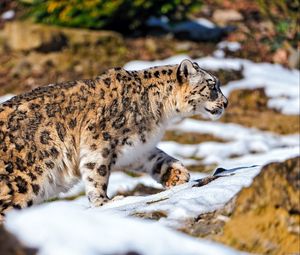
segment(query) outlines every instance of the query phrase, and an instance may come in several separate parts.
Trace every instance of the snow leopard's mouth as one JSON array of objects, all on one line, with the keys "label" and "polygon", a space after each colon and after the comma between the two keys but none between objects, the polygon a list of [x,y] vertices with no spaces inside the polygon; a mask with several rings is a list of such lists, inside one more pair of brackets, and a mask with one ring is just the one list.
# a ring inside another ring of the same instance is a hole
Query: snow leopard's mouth
[{"label": "snow leopard's mouth", "polygon": [[224,109],[219,108],[213,109],[212,110],[205,107],[204,109],[208,112],[214,115],[217,115],[222,114],[223,110]]},{"label": "snow leopard's mouth", "polygon": [[210,118],[211,120],[215,120],[219,119],[222,115],[224,111],[224,109],[222,108],[209,109],[205,107],[204,110],[205,108],[206,113],[206,117]]}]

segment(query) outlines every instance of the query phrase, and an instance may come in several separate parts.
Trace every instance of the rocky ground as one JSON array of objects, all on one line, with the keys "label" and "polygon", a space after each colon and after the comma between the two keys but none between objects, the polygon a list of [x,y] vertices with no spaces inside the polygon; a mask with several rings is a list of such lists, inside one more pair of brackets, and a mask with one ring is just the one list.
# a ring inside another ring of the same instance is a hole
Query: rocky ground
[{"label": "rocky ground", "polygon": [[263,167],[259,175],[255,177],[250,187],[244,189],[223,208],[214,212],[200,215],[185,226],[182,231],[198,237],[204,237],[221,242],[241,250],[250,251],[259,254],[295,254],[299,251],[300,217],[299,211],[300,207],[299,200],[300,195],[299,191],[300,183],[299,173],[300,165],[300,158],[296,157],[288,160],[282,163],[272,163]]},{"label": "rocky ground", "polygon": [[[204,243],[199,243],[203,238],[225,244],[238,250],[261,254],[299,254],[300,240],[300,218],[299,197],[300,179],[299,156],[299,143],[300,123],[299,114],[286,112],[281,109],[269,106],[274,96],[267,85],[269,79],[253,81],[253,83],[227,90],[232,84],[242,84],[243,79],[249,79],[243,63],[239,68],[215,68],[208,64],[206,68],[218,76],[228,93],[230,104],[227,111],[218,124],[207,122],[199,117],[171,128],[167,132],[161,145],[165,150],[184,161],[188,167],[195,175],[194,179],[205,178],[197,187],[187,186],[170,193],[163,192],[162,187],[132,173],[128,173],[128,177],[115,175],[116,181],[127,183],[118,186],[111,182],[113,196],[120,195],[125,196],[124,205],[120,202],[113,204],[114,210],[107,208],[114,214],[121,212],[134,217],[153,220],[196,238],[188,241],[184,236],[177,240],[202,251],[198,253],[192,252],[186,254],[236,254],[235,251],[209,252]],[[298,67],[294,60],[295,54],[289,45],[277,51],[272,51],[266,44],[262,43],[262,34],[270,34],[273,28],[268,22],[255,20],[257,6],[248,0],[246,5],[223,0],[223,4],[205,6],[198,15],[209,19],[219,25],[236,25],[238,29],[234,33],[230,33],[226,40],[241,42],[239,49],[233,50],[229,47],[224,47],[216,42],[212,43],[194,42],[187,40],[177,39],[170,35],[157,37],[151,36],[140,38],[126,38],[115,32],[60,28],[28,23],[22,21],[0,22],[0,96],[25,92],[35,87],[55,82],[94,77],[111,66],[123,66],[132,60],[140,60],[149,61],[168,58],[180,54],[186,54],[191,58],[205,64],[202,58],[224,54],[219,63],[229,63],[231,57],[247,59],[256,62],[272,62],[279,63],[289,68]],[[60,247],[53,238],[53,248],[46,247],[42,241],[25,239],[27,230],[26,219],[29,223],[35,211],[13,216],[7,227],[26,244],[34,244],[46,254],[50,254],[54,247]],[[24,248],[2,227],[0,237],[0,254],[35,254],[37,250]],[[216,178],[209,177],[217,167],[227,168],[226,175],[237,166],[247,166],[251,174],[236,172],[233,176]],[[76,205],[87,206],[81,189],[81,193],[69,196],[65,209]],[[51,229],[53,222],[43,219],[50,229],[45,236],[51,240],[51,234],[56,235],[58,229]],[[266,165],[254,179],[255,172],[251,172],[251,165]],[[102,215],[102,211],[92,211],[89,216],[98,222],[97,214]],[[288,91],[294,83],[287,79],[282,84]],[[291,95],[285,94],[278,99],[288,102],[293,99]],[[107,254],[125,254],[129,251],[120,251],[110,250]],[[78,221],[84,229],[89,223]],[[72,217],[79,219],[75,212],[70,210]],[[177,209],[179,214],[172,216],[171,211]],[[144,249],[137,250],[141,254],[148,254]],[[47,209],[52,210],[51,203],[46,203]],[[295,77],[296,70],[291,70],[291,76]],[[284,76],[290,72],[286,69],[282,71]],[[56,201],[52,204],[59,206],[61,201]],[[268,163],[272,161],[285,161],[281,163]],[[173,238],[174,232],[165,234]],[[206,149],[214,155],[205,154]],[[225,198],[220,200],[220,191]],[[58,216],[64,212],[57,210]],[[228,135],[221,135],[220,130]],[[143,204],[139,199],[145,199]]]},{"label": "rocky ground", "polygon": [[10,233],[5,229],[3,225],[1,225],[0,228],[0,254],[9,255],[32,255],[36,254],[36,250],[34,249],[24,247],[17,239],[17,238]]}]

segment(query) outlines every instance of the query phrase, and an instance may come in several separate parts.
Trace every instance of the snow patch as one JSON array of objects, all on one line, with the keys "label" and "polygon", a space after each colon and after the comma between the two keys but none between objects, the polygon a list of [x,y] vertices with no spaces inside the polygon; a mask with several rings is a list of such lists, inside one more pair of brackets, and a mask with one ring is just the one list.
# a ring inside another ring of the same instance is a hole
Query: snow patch
[{"label": "snow patch", "polygon": [[214,23],[207,19],[203,18],[200,18],[196,19],[193,21],[205,27],[210,28],[215,28],[216,26]]},{"label": "snow patch", "polygon": [[15,16],[15,11],[13,10],[9,10],[7,11],[3,13],[2,12],[1,18],[4,20],[9,20],[14,18]]},{"label": "snow patch", "polygon": [[233,52],[237,51],[241,49],[241,44],[238,42],[231,42],[227,41],[223,41],[219,43],[218,43],[217,47],[220,49],[228,49],[228,50]]},{"label": "snow patch", "polygon": [[55,254],[70,255],[80,255],[123,254],[130,251],[146,255],[194,255],[198,254],[213,255],[217,254],[222,255],[231,255],[240,253],[222,245],[209,241],[193,238],[160,225],[154,222],[123,217],[112,215],[108,213],[96,212],[78,205],[65,202],[56,203],[26,210],[21,214],[14,212],[8,215],[6,226],[8,230],[16,234],[23,242],[32,247],[38,247],[40,255],[51,255]]},{"label": "snow patch", "polygon": [[12,98],[14,95],[10,94],[7,94],[3,96],[0,96],[0,104],[3,103],[8,100]]},{"label": "snow patch", "polygon": [[[247,128],[237,124],[205,121],[196,120],[187,118],[180,122],[169,127],[169,130],[173,130],[183,132],[192,132],[202,134],[209,134],[222,139],[228,142],[204,142],[200,144],[193,144],[189,145],[181,144],[171,141],[164,141],[160,143],[158,147],[166,152],[170,155],[179,159],[187,166],[196,163],[194,162],[189,163],[187,158],[204,158],[200,163],[205,164],[216,164],[221,167],[235,167],[245,163],[251,165],[251,160],[256,164],[263,165],[275,160],[283,160],[289,157],[297,156],[299,153],[299,134],[283,136],[263,131],[253,128]],[[277,155],[276,151],[281,151],[282,154]]]}]

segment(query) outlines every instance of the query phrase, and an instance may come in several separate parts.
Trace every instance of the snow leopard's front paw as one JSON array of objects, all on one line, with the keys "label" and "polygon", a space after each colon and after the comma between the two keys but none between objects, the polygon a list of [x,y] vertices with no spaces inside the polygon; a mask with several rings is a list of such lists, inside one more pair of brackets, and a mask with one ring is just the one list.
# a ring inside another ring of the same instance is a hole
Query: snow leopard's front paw
[{"label": "snow leopard's front paw", "polygon": [[170,188],[173,186],[175,186],[188,182],[190,178],[190,175],[187,169],[179,162],[175,162],[170,165],[165,172],[162,177],[162,183],[166,188]]},{"label": "snow leopard's front paw", "polygon": [[97,195],[99,194],[95,195],[93,192],[89,192],[88,195],[88,199],[91,205],[91,207],[98,207],[102,206],[110,201],[108,197],[105,195]]}]

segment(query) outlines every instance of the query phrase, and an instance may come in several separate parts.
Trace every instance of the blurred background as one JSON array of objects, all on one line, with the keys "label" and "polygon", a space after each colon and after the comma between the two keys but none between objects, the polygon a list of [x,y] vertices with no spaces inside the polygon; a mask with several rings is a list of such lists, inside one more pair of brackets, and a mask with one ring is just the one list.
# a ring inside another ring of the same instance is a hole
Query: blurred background
[{"label": "blurred background", "polygon": [[[0,0],[0,101],[42,85],[71,80],[90,78],[97,76],[110,67],[128,66],[132,60],[149,61],[157,61],[184,54],[192,59],[198,59],[198,63],[218,63],[218,67],[208,64],[205,68],[214,73],[219,77],[229,98],[229,106],[225,114],[219,121],[220,127],[230,131],[228,123],[239,124],[249,132],[249,139],[241,136],[231,145],[232,138],[205,131],[194,132],[177,129],[167,131],[163,141],[173,141],[180,145],[199,146],[211,146],[208,142],[214,142],[216,147],[211,147],[216,154],[210,160],[206,160],[209,155],[178,155],[191,163],[187,167],[194,172],[208,174],[224,162],[251,162],[253,166],[267,159],[277,160],[277,149],[287,149],[299,150],[299,96],[299,49],[300,45],[299,16],[299,0],[206,0],[159,0],[155,1],[145,0],[22,0],[16,1]],[[240,222],[235,223],[238,228],[234,237],[230,234],[220,239],[217,234],[224,230],[224,221],[220,222],[215,214],[205,214],[182,231],[194,236],[216,240],[235,248],[249,252],[272,254],[285,254],[286,250],[295,251],[299,248],[300,205],[293,207],[284,201],[296,201],[296,196],[289,200],[283,196],[282,200],[272,197],[272,192],[263,192],[265,205],[278,202],[274,207],[281,205],[284,211],[268,213],[262,224],[260,215],[255,213],[243,222],[256,222],[254,228],[247,226],[244,237],[240,234]],[[297,165],[287,163],[286,170],[295,173],[290,179],[291,183],[278,180],[280,187],[299,187],[299,160]],[[140,184],[133,189],[120,195],[146,195],[162,191]],[[253,133],[251,128],[256,128],[257,132],[272,132],[272,136],[261,133]],[[292,225],[277,224],[273,219],[279,219]],[[270,182],[259,186],[273,187],[274,183]],[[219,160],[219,152],[227,155]],[[194,117],[197,121],[202,121],[201,117]],[[274,97],[277,103],[272,106]],[[284,139],[290,139],[285,144]],[[247,237],[251,234],[253,239]]]},{"label": "blurred background", "polygon": [[21,0],[17,1],[0,0],[0,94],[11,93],[19,93],[44,84],[69,80],[94,77],[106,69],[113,66],[122,66],[129,61],[134,59],[145,60],[163,59],[181,53],[187,53],[192,59],[210,55],[216,50],[218,42],[224,40],[237,42],[241,43],[241,49],[233,52],[226,48],[225,52],[228,56],[245,58],[258,62],[269,62],[278,63],[290,68],[299,68],[299,30],[297,25],[299,21],[299,0],[293,0],[256,0],[252,1],[222,0],[161,0],[157,1],[139,0],[94,0],[72,0],[68,1],[60,0]]}]

